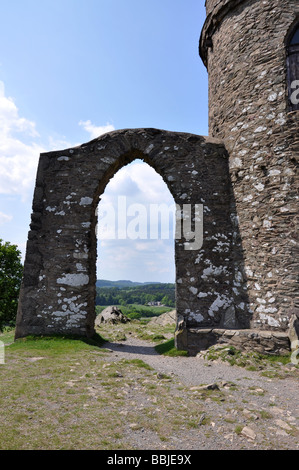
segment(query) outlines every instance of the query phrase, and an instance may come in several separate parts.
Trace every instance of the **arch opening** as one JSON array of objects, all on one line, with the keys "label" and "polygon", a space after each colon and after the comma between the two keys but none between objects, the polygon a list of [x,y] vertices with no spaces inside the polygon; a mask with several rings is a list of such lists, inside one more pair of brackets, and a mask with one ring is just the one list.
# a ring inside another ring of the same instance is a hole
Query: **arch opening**
[{"label": "arch opening", "polygon": [[175,262],[174,247],[175,225],[175,201],[162,177],[150,165],[140,158],[135,158],[132,162],[119,169],[107,184],[98,204],[97,254],[96,311],[96,327],[103,318],[101,312],[105,310],[104,314],[116,308],[127,317],[139,320],[146,317],[148,322],[151,316],[170,311],[175,309]]},{"label": "arch opening", "polygon": [[[135,159],[133,162],[121,168],[107,184],[98,204],[98,253],[101,258],[101,249],[109,248],[109,253],[104,254],[107,261],[103,264],[98,258],[97,269],[97,277],[115,281],[123,278],[127,275],[132,276],[131,281],[140,282],[156,281],[150,276],[159,276],[156,280],[160,282],[175,282],[174,257],[175,201],[162,177],[150,166],[140,159]],[[162,255],[166,248],[171,248],[171,256],[173,260],[173,265],[171,269],[165,269],[165,277],[158,263],[151,269],[152,263],[148,263],[142,270],[138,268],[135,257],[131,271],[122,264],[112,270],[108,269],[110,265],[117,262],[114,255],[122,249],[123,241],[125,242],[129,251],[126,255],[127,262],[135,254],[139,254],[141,260],[143,251],[148,253],[147,248],[153,253],[154,246],[159,247]]]}]

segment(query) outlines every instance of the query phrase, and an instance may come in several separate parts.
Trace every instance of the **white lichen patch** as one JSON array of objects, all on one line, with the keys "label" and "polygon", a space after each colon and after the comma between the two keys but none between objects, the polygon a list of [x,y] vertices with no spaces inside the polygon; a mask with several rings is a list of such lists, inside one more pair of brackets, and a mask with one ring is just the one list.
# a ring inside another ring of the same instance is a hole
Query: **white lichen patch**
[{"label": "white lichen patch", "polygon": [[248,266],[245,267],[245,272],[248,277],[253,277],[253,273],[252,269]]},{"label": "white lichen patch", "polygon": [[282,126],[283,125],[286,123],[286,120],[283,113],[280,113],[275,121],[275,123]]},{"label": "white lichen patch", "polygon": [[88,258],[88,254],[86,253],[78,252],[74,252],[73,255],[74,258],[77,259],[86,259]]},{"label": "white lichen patch", "polygon": [[70,158],[67,156],[61,156],[56,159],[59,161],[68,161]]},{"label": "white lichen patch", "polygon": [[214,252],[229,252],[230,243],[228,242],[217,241],[217,245],[211,250]]},{"label": "white lichen patch", "polygon": [[269,176],[277,176],[281,174],[281,171],[277,169],[271,169],[269,172]]},{"label": "white lichen patch", "polygon": [[276,94],[278,93],[271,93],[268,97],[268,101],[271,102],[275,101],[276,100],[278,95]]},{"label": "white lichen patch", "polygon": [[93,201],[93,199],[89,197],[82,197],[80,201],[79,205],[84,206],[91,205]]},{"label": "white lichen patch", "polygon": [[76,263],[76,267],[77,271],[86,272],[87,270],[87,268],[80,263]]},{"label": "white lichen patch", "polygon": [[204,253],[202,252],[198,254],[194,262],[194,264],[199,264],[202,259],[203,259]]},{"label": "white lichen patch", "polygon": [[254,133],[259,133],[263,132],[267,130],[267,127],[263,126],[260,126],[254,130]]},{"label": "white lichen patch", "polygon": [[57,279],[57,284],[62,284],[71,286],[76,287],[78,287],[86,285],[89,283],[89,276],[85,274],[64,274],[62,278]]},{"label": "white lichen patch", "polygon": [[87,314],[87,312],[85,311],[81,311],[81,312],[76,314],[72,314],[69,319],[68,319],[66,323],[66,327],[71,327],[76,326],[78,322],[81,323],[81,320],[85,319]]},{"label": "white lichen patch", "polygon": [[198,289],[192,286],[190,288],[189,286],[189,290],[192,294],[196,295],[198,291]]},{"label": "white lichen patch", "polygon": [[231,301],[226,295],[222,294],[218,294],[217,297],[211,305],[208,311],[209,316],[214,317],[214,314],[218,312],[220,308],[226,309],[231,305]]},{"label": "white lichen patch", "polygon": [[145,154],[149,154],[153,149],[154,148],[154,144],[150,143],[152,144],[149,144],[148,146],[144,151]]},{"label": "white lichen patch", "polygon": [[259,191],[263,191],[265,186],[263,185],[265,184],[259,183],[253,186]]},{"label": "white lichen patch", "polygon": [[242,159],[238,157],[235,157],[230,160],[229,165],[231,169],[237,169],[242,168],[243,164]]},{"label": "white lichen patch", "polygon": [[272,227],[272,223],[271,220],[269,220],[265,219],[263,222],[263,227],[269,229]]},{"label": "white lichen patch", "polygon": [[[209,276],[218,276],[226,274],[228,274],[228,271],[226,266],[219,266],[217,267],[212,264],[211,264],[206,268],[204,269],[202,274],[201,277],[203,280],[207,280]],[[206,264],[210,262],[211,261],[207,260],[205,262]]]},{"label": "white lichen patch", "polygon": [[196,296],[199,298],[203,298],[208,296],[210,294],[205,292],[201,292]]},{"label": "white lichen patch", "polygon": [[260,316],[260,320],[264,323],[268,324],[269,326],[276,327],[280,327],[280,322],[272,317],[272,316],[261,313]]},{"label": "white lichen patch", "polygon": [[189,318],[196,321],[197,323],[201,323],[204,319],[204,317],[199,313],[195,313],[191,312],[189,315]]}]

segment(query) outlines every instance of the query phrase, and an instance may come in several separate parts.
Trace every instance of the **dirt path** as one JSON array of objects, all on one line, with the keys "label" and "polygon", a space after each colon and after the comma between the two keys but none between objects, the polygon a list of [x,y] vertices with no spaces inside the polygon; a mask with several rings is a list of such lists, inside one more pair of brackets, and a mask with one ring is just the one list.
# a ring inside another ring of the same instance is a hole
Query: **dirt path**
[{"label": "dirt path", "polygon": [[298,374],[293,376],[291,372],[285,379],[264,377],[257,371],[249,371],[243,368],[216,361],[209,362],[199,357],[171,357],[161,356],[157,354],[152,344],[130,336],[124,343],[109,342],[104,345],[112,351],[107,360],[116,362],[122,359],[140,359],[147,363],[159,374],[166,374],[172,377],[177,387],[184,386],[194,395],[194,399],[201,398],[202,384],[217,386],[225,395],[222,401],[213,400],[213,396],[206,397],[204,402],[206,415],[209,416],[209,424],[202,426],[198,425],[197,429],[183,429],[181,436],[170,436],[168,444],[161,444],[154,435],[148,436],[139,431],[130,430],[132,442],[136,441],[136,447],[140,449],[237,449],[241,448],[250,449],[299,449]]}]

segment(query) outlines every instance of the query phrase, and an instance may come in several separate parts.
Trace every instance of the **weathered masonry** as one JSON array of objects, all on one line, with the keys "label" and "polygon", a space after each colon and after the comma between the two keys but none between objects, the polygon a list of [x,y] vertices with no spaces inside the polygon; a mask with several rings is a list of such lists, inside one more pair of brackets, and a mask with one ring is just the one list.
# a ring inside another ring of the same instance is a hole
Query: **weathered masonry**
[{"label": "weathered masonry", "polygon": [[[242,243],[243,267],[238,268],[239,261],[235,258],[235,281],[239,282],[237,290],[247,292],[248,302],[246,308],[251,317],[250,328],[277,331],[288,331],[290,319],[298,314],[298,247],[297,243],[298,211],[298,180],[299,134],[298,113],[299,91],[299,53],[298,49],[299,5],[298,0],[242,0],[206,0],[207,18],[201,35],[199,52],[209,72],[209,135],[223,139],[229,154],[229,167],[238,226],[241,237],[236,244]],[[234,247],[233,254],[241,252]],[[238,309],[240,304],[236,302],[234,306]]]},{"label": "weathered masonry", "polygon": [[[211,325],[225,322],[224,310],[231,306],[231,273],[229,256],[231,235],[228,157],[224,145],[213,139],[152,129],[129,129],[110,133],[79,147],[58,152],[52,152],[41,155],[39,165],[34,196],[31,229],[29,233],[16,335],[63,333],[91,336],[94,332],[96,265],[96,232],[97,218],[96,211],[99,199],[111,177],[122,167],[136,158],[141,158],[154,168],[163,178],[178,205],[189,204],[192,208],[204,202],[204,249],[199,251],[186,249],[185,240],[181,239],[176,240],[175,254],[177,273],[177,308],[190,325]],[[216,294],[209,298],[205,293],[207,287]],[[213,271],[219,272],[216,277],[212,276]],[[193,212],[193,218],[201,216]]]},{"label": "weathered masonry", "polygon": [[[175,242],[177,327],[176,342],[177,348],[188,349],[191,354],[216,342],[223,342],[268,352],[284,352],[290,348],[290,340],[297,338],[299,309],[298,298],[298,254],[296,242],[296,227],[298,191],[297,164],[299,153],[298,105],[299,101],[299,5],[297,0],[206,0],[207,17],[200,37],[199,53],[209,72],[209,137],[152,129],[127,129],[113,132],[75,148],[42,154],[39,163],[17,320],[16,338],[32,334],[43,335],[55,333],[93,336],[94,322],[97,204],[108,182],[120,168],[137,158],[141,158],[155,169],[164,179],[177,205],[203,205],[203,243],[200,249],[186,245],[186,240],[179,238]],[[202,216],[194,211],[192,220]]]}]

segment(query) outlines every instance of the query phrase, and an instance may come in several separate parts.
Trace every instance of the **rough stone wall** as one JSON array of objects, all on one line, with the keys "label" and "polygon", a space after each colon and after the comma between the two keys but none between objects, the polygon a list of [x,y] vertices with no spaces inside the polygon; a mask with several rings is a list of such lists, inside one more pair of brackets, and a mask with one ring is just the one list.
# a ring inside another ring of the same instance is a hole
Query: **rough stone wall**
[{"label": "rough stone wall", "polygon": [[254,329],[237,329],[239,330],[229,329],[193,329],[191,328],[186,331],[186,342],[188,345],[188,350],[190,355],[196,355],[200,351],[205,350],[214,345],[232,346],[241,351],[256,352],[269,355],[290,355],[290,340],[288,334],[284,332],[274,331],[269,331]]},{"label": "rough stone wall", "polygon": [[[120,168],[137,158],[141,158],[154,168],[163,178],[178,205],[190,204],[194,210],[195,204],[203,205],[203,244],[201,249],[187,250],[183,236],[175,241],[176,282],[176,296],[177,312],[181,330],[191,327],[239,327],[245,319],[236,317],[232,305],[231,237],[229,176],[227,153],[223,144],[215,139],[186,134],[150,129],[130,129],[109,133],[79,147],[42,154],[39,163],[33,205],[32,220],[28,237],[27,250],[17,319],[16,338],[30,334],[43,335],[58,333],[91,336],[94,332],[96,265],[97,248],[96,231],[97,220],[96,211],[99,199],[109,181]],[[178,335],[177,346],[180,347],[182,336]],[[198,214],[193,213],[192,218],[199,218]]]},{"label": "rough stone wall", "polygon": [[269,329],[286,330],[292,313],[298,313],[298,251],[296,247],[296,220],[298,212],[298,187],[297,164],[299,153],[299,139],[298,112],[288,112],[286,69],[286,54],[285,39],[291,27],[299,16],[299,0],[206,0],[207,18],[201,37],[200,53],[207,66],[209,75],[209,119],[210,135],[223,139],[230,156],[229,161],[231,179],[233,184],[233,198],[238,216],[241,239],[235,242],[239,247],[234,253],[243,252],[242,264],[235,256],[235,271],[241,283],[234,290],[235,296],[247,294],[249,301],[248,314],[252,316],[251,327]]}]

